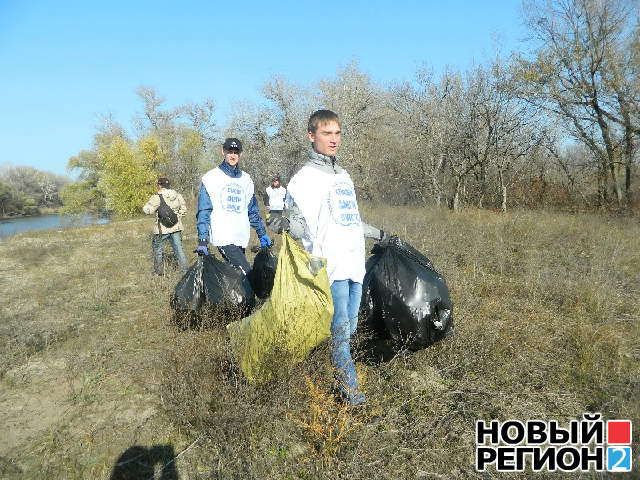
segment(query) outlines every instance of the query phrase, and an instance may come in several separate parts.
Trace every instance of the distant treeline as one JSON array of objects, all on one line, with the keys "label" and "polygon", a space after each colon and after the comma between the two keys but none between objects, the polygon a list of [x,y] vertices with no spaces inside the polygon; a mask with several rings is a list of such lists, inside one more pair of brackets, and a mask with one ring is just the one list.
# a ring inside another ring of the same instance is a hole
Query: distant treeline
[{"label": "distant treeline", "polygon": [[4,217],[11,216],[39,215],[41,208],[56,208],[62,205],[59,193],[62,188],[71,181],[68,177],[60,176],[50,172],[41,171],[31,167],[24,166],[2,165],[0,169],[0,216]]},{"label": "distant treeline", "polygon": [[123,216],[136,214],[153,191],[156,176],[167,175],[182,193],[195,198],[202,173],[221,160],[220,146],[225,136],[238,136],[245,145],[241,166],[253,176],[257,189],[261,191],[276,172],[286,182],[305,160],[309,147],[305,128],[309,114],[320,107],[338,112],[344,129],[340,160],[352,176],[361,198],[378,203],[446,205],[455,210],[467,205],[506,211],[509,206],[623,210],[637,206],[638,139],[640,135],[640,35],[638,3],[626,0],[525,0],[524,19],[532,39],[521,51],[503,55],[467,71],[447,70],[435,76],[428,68],[418,70],[413,80],[382,87],[361,71],[356,62],[340,69],[334,76],[310,85],[296,85],[281,77],[274,77],[262,87],[263,100],[255,103],[238,103],[224,127],[214,123],[214,100],[188,104],[170,109],[151,87],[138,88],[142,112],[128,129],[105,117],[91,148],[70,159],[69,167],[78,171],[81,181],[68,186],[61,195],[68,211],[110,209]]}]

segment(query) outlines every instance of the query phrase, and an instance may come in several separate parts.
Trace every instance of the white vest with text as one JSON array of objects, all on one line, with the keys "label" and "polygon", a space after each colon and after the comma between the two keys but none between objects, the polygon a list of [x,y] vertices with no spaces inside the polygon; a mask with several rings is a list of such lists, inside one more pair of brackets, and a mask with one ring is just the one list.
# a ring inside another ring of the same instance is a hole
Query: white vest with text
[{"label": "white vest with text", "polygon": [[270,186],[266,188],[266,192],[269,198],[269,206],[271,210],[284,210],[285,202],[285,198],[287,190],[284,187],[280,186],[278,188],[274,188]]},{"label": "white vest with text", "polygon": [[215,168],[206,173],[202,178],[202,182],[206,189],[212,204],[212,210],[210,220],[209,240],[212,245],[217,246],[235,245],[246,248],[250,237],[250,223],[248,217],[248,206],[254,194],[254,185],[252,180],[246,172],[242,172],[241,177],[233,178],[228,176],[219,168]]},{"label": "white vest with text", "polygon": [[330,283],[339,280],[351,280],[355,282],[362,283],[365,272],[365,241],[354,186],[350,176],[345,170],[337,174],[327,173],[305,165],[291,180],[288,186],[289,192],[305,219],[307,227],[302,240],[304,248],[314,255],[326,258],[328,275]]}]

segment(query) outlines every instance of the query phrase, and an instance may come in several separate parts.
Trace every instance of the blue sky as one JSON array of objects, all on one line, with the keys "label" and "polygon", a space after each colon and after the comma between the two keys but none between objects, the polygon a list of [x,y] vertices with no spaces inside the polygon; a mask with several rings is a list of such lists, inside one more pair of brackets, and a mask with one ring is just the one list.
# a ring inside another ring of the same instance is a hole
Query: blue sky
[{"label": "blue sky", "polygon": [[27,165],[65,175],[68,158],[91,146],[99,115],[109,112],[127,128],[142,105],[134,92],[139,85],[154,87],[170,106],[214,98],[218,123],[223,125],[235,100],[258,100],[261,86],[274,74],[282,74],[292,82],[309,85],[322,78],[334,77],[338,69],[354,60],[373,80],[385,85],[411,79],[418,68],[426,64],[438,72],[446,66],[463,70],[490,57],[498,44],[504,52],[518,48],[523,35],[520,0],[484,1],[471,0],[377,1],[267,2],[169,1],[114,1],[107,2],[0,0],[0,164]]}]

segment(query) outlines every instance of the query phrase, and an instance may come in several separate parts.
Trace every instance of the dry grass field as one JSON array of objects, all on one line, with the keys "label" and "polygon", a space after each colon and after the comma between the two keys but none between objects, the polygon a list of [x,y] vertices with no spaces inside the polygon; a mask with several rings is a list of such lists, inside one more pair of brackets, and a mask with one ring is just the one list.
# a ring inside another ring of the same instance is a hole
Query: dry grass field
[{"label": "dry grass field", "polygon": [[[246,384],[231,358],[223,327],[183,331],[174,326],[168,299],[181,274],[169,267],[164,278],[151,275],[150,241],[151,219],[145,218],[70,230],[27,233],[0,242],[0,462],[0,479],[263,479],[372,479],[557,478],[604,478],[599,474],[481,474],[474,471],[474,429],[476,419],[556,419],[563,424],[588,412],[601,412],[606,419],[634,419],[634,468],[639,469],[640,381],[640,224],[637,219],[539,212],[515,212],[504,215],[470,209],[457,214],[433,209],[367,207],[362,213],[367,222],[399,235],[428,256],[447,279],[454,305],[456,334],[429,348],[375,365],[358,353],[357,367],[371,407],[367,412],[351,412],[335,402],[327,346],[321,346],[305,361],[262,388]],[[195,225],[190,224],[185,236],[186,252],[196,247]]]}]

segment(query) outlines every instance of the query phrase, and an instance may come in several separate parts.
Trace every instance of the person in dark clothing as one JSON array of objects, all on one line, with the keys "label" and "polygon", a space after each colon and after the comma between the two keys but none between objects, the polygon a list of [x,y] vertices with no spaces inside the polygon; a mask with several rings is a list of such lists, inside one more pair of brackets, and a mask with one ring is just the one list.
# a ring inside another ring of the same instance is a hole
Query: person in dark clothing
[{"label": "person in dark clothing", "polygon": [[203,177],[198,202],[197,220],[198,240],[197,254],[202,255],[209,255],[208,244],[216,246],[225,260],[237,267],[246,275],[251,268],[244,254],[250,238],[250,226],[254,228],[262,246],[270,246],[271,242],[259,215],[258,206],[254,193],[254,185],[251,177],[238,166],[242,151],[242,143],[236,138],[227,138],[222,146],[223,161],[219,166],[209,171]]}]

